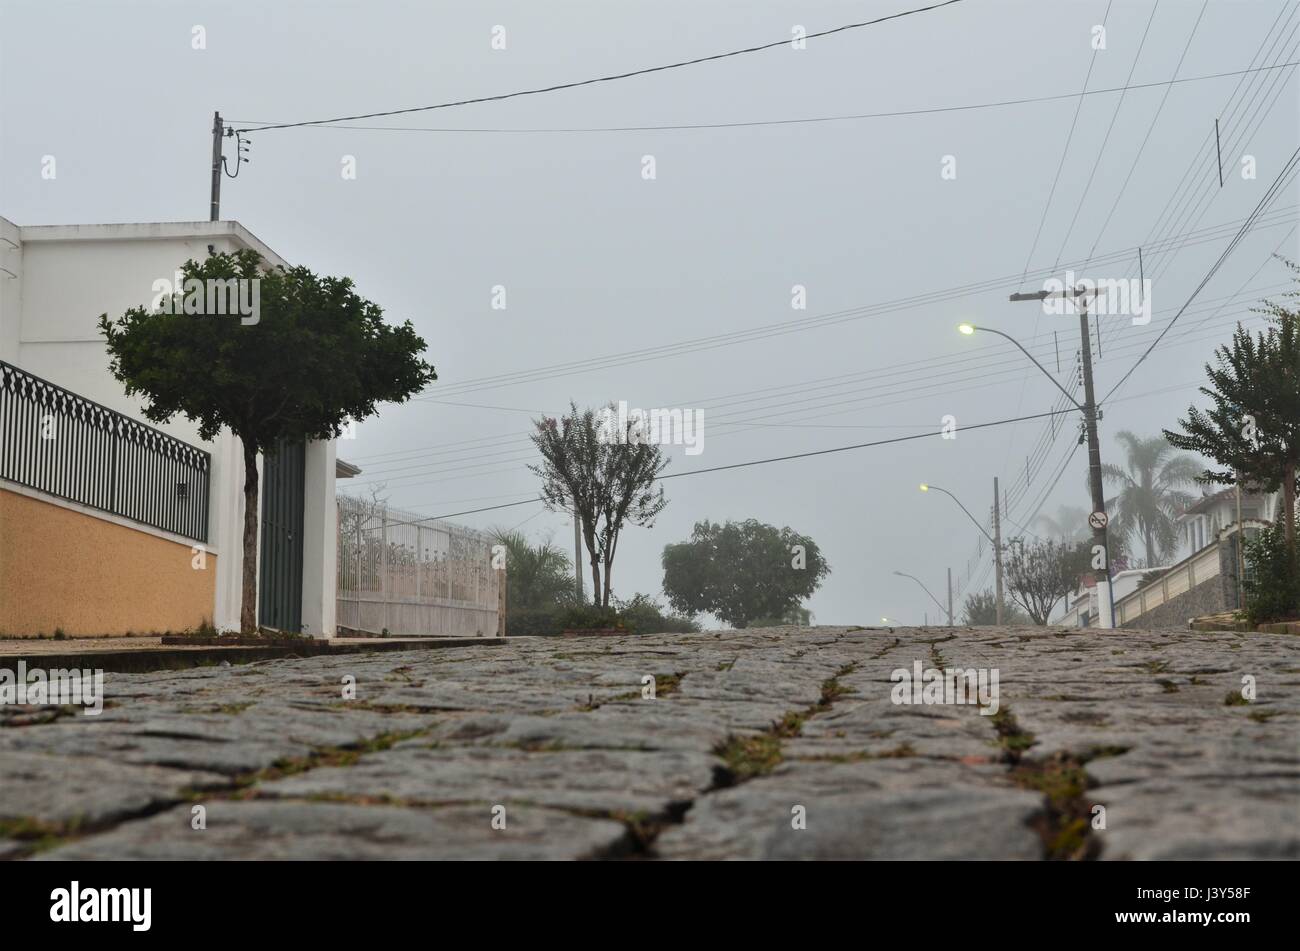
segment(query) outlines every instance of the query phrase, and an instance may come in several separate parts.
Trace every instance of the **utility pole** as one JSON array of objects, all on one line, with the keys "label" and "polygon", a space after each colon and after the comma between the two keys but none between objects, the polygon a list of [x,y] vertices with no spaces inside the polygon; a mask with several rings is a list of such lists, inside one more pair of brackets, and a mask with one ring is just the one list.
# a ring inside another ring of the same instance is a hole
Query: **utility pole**
[{"label": "utility pole", "polygon": [[582,577],[582,553],[579,515],[575,506],[574,512],[575,574],[576,591],[578,603],[582,604],[584,600],[584,589]]},{"label": "utility pole", "polygon": [[949,566],[947,570],[947,581],[948,627],[954,627],[953,605],[952,584],[952,570]]},{"label": "utility pole", "polygon": [[220,217],[220,196],[222,173],[222,140],[224,133],[224,124],[219,112],[214,112],[214,119],[212,135],[212,157],[210,195],[210,221],[218,221]]},{"label": "utility pole", "polygon": [[994,532],[994,552],[996,587],[996,624],[1000,626],[1004,624],[1004,589],[1002,555],[1002,546],[1000,526],[1000,509],[998,477],[994,476],[994,483],[993,524]]},{"label": "utility pole", "polygon": [[1081,341],[1081,358],[1085,399],[1083,404],[1075,404],[1083,413],[1089,454],[1089,475],[1093,512],[1089,520],[1093,530],[1094,556],[1099,547],[1103,558],[1106,588],[1105,610],[1099,612],[1099,627],[1114,628],[1114,601],[1108,541],[1107,522],[1097,426],[1098,415],[1095,398],[1086,294],[1095,293],[1095,289],[1080,285],[1075,288],[1068,288],[1056,294],[1044,290],[1030,294],[1015,293],[1010,296],[1011,301],[1035,300],[1040,302],[1050,297],[1083,299],[1078,304]]}]

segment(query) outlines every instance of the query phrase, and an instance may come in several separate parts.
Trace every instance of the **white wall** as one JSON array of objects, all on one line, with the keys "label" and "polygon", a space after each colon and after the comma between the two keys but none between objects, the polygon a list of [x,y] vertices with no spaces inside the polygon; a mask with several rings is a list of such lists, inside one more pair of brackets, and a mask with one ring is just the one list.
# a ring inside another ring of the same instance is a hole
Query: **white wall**
[{"label": "white wall", "polygon": [[[109,372],[107,351],[96,325],[101,313],[114,319],[133,306],[148,306],[155,295],[154,281],[172,279],[184,261],[204,259],[211,249],[224,253],[252,247],[271,265],[288,264],[235,221],[63,226],[18,226],[0,217],[0,295],[0,358],[62,387],[207,450],[212,456],[208,550],[218,555],[217,589],[213,621],[219,629],[239,627],[244,472],[241,443],[226,430],[211,443],[199,439],[197,425],[179,417],[162,426],[144,419],[140,397],[130,398]],[[311,609],[304,602],[304,622],[312,618],[312,634],[333,634],[334,591],[333,444],[307,457],[321,470],[328,455],[328,478],[310,469],[307,481],[306,518],[329,517],[328,525],[315,525],[305,536],[304,600],[313,598]]]}]

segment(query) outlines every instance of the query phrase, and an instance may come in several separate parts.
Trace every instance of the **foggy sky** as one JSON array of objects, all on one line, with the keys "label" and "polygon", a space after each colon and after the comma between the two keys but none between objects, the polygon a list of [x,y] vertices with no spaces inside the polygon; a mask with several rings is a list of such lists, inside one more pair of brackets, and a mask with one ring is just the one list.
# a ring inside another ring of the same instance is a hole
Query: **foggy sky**
[{"label": "foggy sky", "polygon": [[[349,277],[395,321],[413,320],[440,377],[415,403],[383,407],[338,454],[366,470],[348,489],[384,480],[391,503],[430,516],[525,499],[539,489],[526,436],[532,416],[624,399],[633,407],[704,408],[705,452],[691,458],[672,446],[670,473],[938,430],[946,414],[965,425],[1048,411],[1060,394],[1008,344],[993,336],[960,337],[954,327],[965,319],[1012,333],[1056,371],[1053,330],[1059,337],[1064,383],[1079,343],[1076,317],[1051,318],[1007,295],[1042,283],[1019,280],[1042,220],[1031,270],[1124,251],[1131,256],[1080,271],[1088,277],[1128,277],[1141,243],[1246,217],[1298,143],[1295,68],[1129,91],[1102,152],[1119,93],[1086,96],[1066,152],[1078,91],[1171,79],[1203,2],[1162,0],[1134,69],[1152,0],[1114,0],[1105,21],[1107,48],[1093,55],[1090,31],[1106,14],[1107,0],[967,0],[951,7],[807,43],[577,90],[360,123],[449,129],[552,129],[741,122],[926,109],[1061,94],[1052,102],[884,118],[716,129],[613,132],[385,132],[306,127],[253,133],[250,164],[223,185],[222,218],[237,220],[291,262]],[[789,3],[772,0],[569,2],[95,2],[0,0],[0,215],[25,224],[206,219],[212,110],[249,125],[374,112],[566,82],[750,46],[922,5],[918,0]],[[695,521],[755,518],[813,536],[833,570],[810,604],[819,623],[938,622],[938,609],[895,569],[919,576],[941,600],[947,566],[960,580],[977,548],[978,532],[946,497],[917,492],[922,480],[945,486],[984,519],[996,475],[1011,493],[1011,519],[1041,533],[1028,519],[1073,446],[1076,420],[1064,416],[1049,447],[1045,420],[667,481],[668,506],[653,529],[626,529],[613,575],[616,594],[660,593],[662,546],[687,538]],[[1287,274],[1269,253],[1297,254],[1292,187],[1104,412],[1102,460],[1121,463],[1114,432],[1156,433],[1187,410],[1210,352],[1263,289],[1280,290]],[[1296,61],[1300,8],[1282,0],[1211,0],[1177,75],[1182,78],[1244,69],[1276,38],[1269,62]],[[1143,257],[1156,317],[1148,328],[1105,318],[1097,386],[1105,394],[1198,283],[1232,236],[1226,229],[1210,240]],[[556,370],[507,385],[466,383],[856,309],[997,279],[986,291],[900,309],[867,311],[825,326],[586,372]],[[515,527],[573,548],[567,516],[523,506],[455,518],[466,525]],[[1210,163],[1195,171],[1184,214],[1162,214],[1217,118],[1241,136],[1225,140],[1225,187]],[[1088,506],[1085,450],[1079,449],[1040,510]],[[1148,129],[1152,132],[1113,219],[1098,235]],[[988,546],[968,590],[991,583]],[[57,156],[58,179],[40,179],[44,154]],[[1241,179],[1242,154],[1257,158],[1258,179]],[[807,310],[791,309],[794,284],[807,287]],[[493,286],[506,287],[507,309],[491,309]],[[505,26],[507,49],[491,49],[493,26]],[[205,27],[206,50],[191,49],[193,26]],[[356,180],[341,177],[343,156],[355,157]],[[956,179],[940,177],[945,155],[956,158]],[[655,156],[656,180],[641,177],[645,155]]]}]

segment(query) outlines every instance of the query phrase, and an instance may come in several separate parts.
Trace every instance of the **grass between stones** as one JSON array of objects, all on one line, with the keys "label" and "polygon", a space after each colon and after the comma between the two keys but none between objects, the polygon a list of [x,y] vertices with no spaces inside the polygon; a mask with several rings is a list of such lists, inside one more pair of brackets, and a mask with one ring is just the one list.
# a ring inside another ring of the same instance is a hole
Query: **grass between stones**
[{"label": "grass between stones", "polygon": [[81,831],[82,823],[78,818],[65,822],[48,822],[32,817],[25,816],[4,819],[0,819],[0,839],[8,839],[21,843],[22,852],[14,858],[24,858],[49,849],[78,836]]},{"label": "grass between stones", "polygon": [[1005,705],[991,718],[1006,760],[1010,765],[1010,779],[1019,787],[1037,792],[1044,796],[1044,813],[1033,823],[1044,844],[1046,856],[1049,860],[1084,860],[1096,858],[1101,844],[1090,836],[1093,804],[1084,796],[1091,783],[1085,768],[1086,762],[1103,757],[1121,755],[1129,750],[1122,746],[1098,746],[1081,755],[1061,752],[1042,760],[1028,759],[1024,753],[1036,743],[1034,735],[1020,726],[1009,708]]},{"label": "grass between stones", "polygon": [[713,750],[724,764],[715,784],[716,789],[732,786],[772,771],[783,761],[782,740],[800,736],[804,724],[808,718],[831,708],[835,701],[851,691],[839,681],[857,668],[857,663],[850,663],[840,668],[829,678],[822,683],[818,701],[801,711],[789,711],[762,732],[749,735],[731,735]]}]

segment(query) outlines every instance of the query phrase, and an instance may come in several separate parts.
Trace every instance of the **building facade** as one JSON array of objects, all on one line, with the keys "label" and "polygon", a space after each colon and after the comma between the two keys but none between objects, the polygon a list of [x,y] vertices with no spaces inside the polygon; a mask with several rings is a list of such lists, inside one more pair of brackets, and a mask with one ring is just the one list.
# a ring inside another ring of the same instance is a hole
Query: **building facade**
[{"label": "building facade", "polygon": [[[238,630],[241,598],[244,467],[239,439],[226,430],[211,441],[200,440],[196,425],[181,417],[161,426],[143,419],[140,397],[129,398],[109,371],[109,357],[96,324],[100,315],[119,316],[133,306],[148,306],[156,295],[155,281],[172,280],[184,261],[251,248],[271,267],[287,262],[234,221],[89,225],[20,226],[0,217],[0,615],[0,636],[31,636],[61,631],[70,637],[179,631],[210,624],[221,630]],[[262,476],[259,542],[259,623],[316,636],[335,634],[336,513],[334,441],[300,444],[258,461]]]}]

